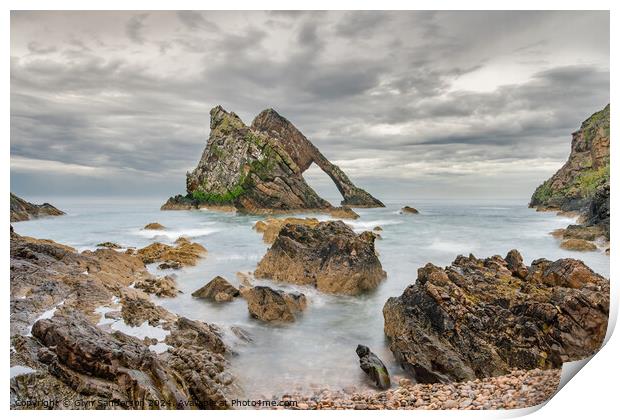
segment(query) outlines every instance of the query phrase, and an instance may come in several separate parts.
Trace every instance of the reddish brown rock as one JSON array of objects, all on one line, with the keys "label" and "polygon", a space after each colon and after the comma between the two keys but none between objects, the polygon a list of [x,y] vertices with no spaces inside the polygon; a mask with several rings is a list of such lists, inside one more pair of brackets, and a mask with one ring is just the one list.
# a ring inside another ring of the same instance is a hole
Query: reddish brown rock
[{"label": "reddish brown rock", "polygon": [[391,349],[404,368],[420,382],[439,382],[462,381],[506,374],[512,369],[559,368],[563,362],[586,358],[598,350],[606,333],[609,308],[609,281],[593,272],[579,260],[564,259],[553,262],[542,259],[534,261],[524,279],[520,255],[513,249],[505,259],[496,256],[485,259],[459,256],[450,266],[443,269],[429,264],[419,270],[417,282],[409,286],[400,297],[389,298],[384,307],[385,333],[389,340]]}]

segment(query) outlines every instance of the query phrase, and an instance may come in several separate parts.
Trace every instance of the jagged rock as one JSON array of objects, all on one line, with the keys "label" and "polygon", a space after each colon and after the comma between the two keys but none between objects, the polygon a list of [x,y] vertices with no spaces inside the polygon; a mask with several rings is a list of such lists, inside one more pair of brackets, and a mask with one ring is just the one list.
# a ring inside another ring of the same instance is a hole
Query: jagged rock
[{"label": "jagged rock", "polygon": [[419,214],[419,211],[416,209],[412,207],[408,206],[405,206],[401,208],[400,213],[403,214]]},{"label": "jagged rock", "polygon": [[168,352],[167,362],[169,366],[178,372],[188,386],[190,393],[196,396],[199,400],[208,402],[204,408],[216,409],[230,408],[232,398],[240,393],[240,388],[236,385],[234,376],[228,371],[228,363],[224,355],[230,351],[222,340],[222,333],[215,325],[180,317],[165,342],[172,347]]},{"label": "jagged rock", "polygon": [[240,291],[242,296],[247,301],[249,313],[253,317],[263,321],[270,322],[278,321],[281,322],[292,322],[296,319],[296,314],[306,309],[307,303],[305,295],[301,293],[288,293],[281,290],[276,290],[266,286],[256,286],[254,287],[242,287]]},{"label": "jagged rock", "polygon": [[96,307],[108,305],[113,297],[122,295],[120,291],[134,282],[153,276],[146,270],[143,262],[138,258],[109,249],[101,249],[79,253],[73,248],[50,241],[22,236],[12,232],[10,243],[10,253],[11,271],[10,275],[11,311],[11,334],[28,334],[31,325],[38,316],[59,306],[79,309],[93,320],[99,320],[99,315],[93,313]]},{"label": "jagged rock", "polygon": [[599,226],[609,239],[609,201],[610,161],[610,108],[609,104],[602,110],[595,113],[581,124],[580,129],[572,134],[571,152],[567,162],[549,179],[537,188],[532,196],[529,206],[542,210],[577,211],[586,217],[586,225]]},{"label": "jagged rock", "polygon": [[230,284],[227,280],[220,276],[215,276],[209,283],[192,293],[193,297],[209,299],[218,302],[228,302],[233,300],[233,298],[239,295],[239,290]]},{"label": "jagged rock", "polygon": [[597,246],[593,243],[589,241],[581,239],[566,239],[561,242],[560,247],[567,250],[582,251],[593,251],[597,250]]},{"label": "jagged rock", "polygon": [[376,288],[385,275],[375,251],[374,243],[375,237],[371,232],[365,232],[359,235],[355,234],[352,229],[340,221],[321,222],[314,227],[296,224],[287,224],[282,227],[274,243],[259,263],[255,272],[255,276],[301,285],[311,285],[324,292],[329,293],[356,295]]},{"label": "jagged rock", "polygon": [[97,244],[97,247],[107,248],[114,249],[118,249],[122,248],[121,246],[113,242],[103,242]]},{"label": "jagged rock", "polygon": [[179,237],[175,242],[175,246],[173,246],[156,242],[136,251],[136,255],[146,264],[158,262],[165,262],[169,264],[173,262],[180,264],[181,266],[188,265],[192,266],[196,264],[199,258],[201,258],[207,251],[201,244],[194,243],[183,237]]},{"label": "jagged rock", "polygon": [[520,253],[515,249],[509,251],[505,259],[507,265],[508,271],[509,269],[512,275],[521,279],[525,279],[528,274],[528,269],[523,262],[523,259]]},{"label": "jagged rock", "polygon": [[145,225],[143,229],[148,230],[164,230],[165,228],[164,226],[159,223],[155,222],[151,222],[153,223],[147,223],[149,224]]},{"label": "jagged rock", "polygon": [[314,218],[297,218],[291,217],[289,218],[280,219],[274,218],[269,218],[265,220],[255,222],[254,228],[258,233],[263,233],[263,241],[270,244],[274,242],[277,237],[280,230],[285,224],[293,224],[304,225],[314,227],[318,225],[319,223],[318,219]]},{"label": "jagged rock", "polygon": [[146,322],[152,326],[158,326],[162,325],[166,326],[175,321],[177,316],[160,306],[156,305],[150,301],[147,295],[138,290],[124,289],[121,301],[121,316],[126,324],[133,327],[140,326]]},{"label": "jagged rock", "polygon": [[175,372],[163,363],[140,341],[119,332],[109,334],[90,324],[79,311],[57,314],[51,319],[44,319],[36,322],[33,328],[33,335],[45,346],[38,351],[38,360],[47,365],[51,374],[78,392],[87,395],[95,395],[111,401],[123,402],[138,400],[146,404],[148,400],[170,401],[174,408],[193,397],[187,391]]},{"label": "jagged rock", "polygon": [[378,232],[383,231],[382,227],[379,226],[375,226],[373,229],[374,232]]},{"label": "jagged rock", "polygon": [[159,297],[176,297],[179,291],[176,286],[176,280],[171,276],[165,276],[161,277],[152,277],[136,281],[134,285],[135,289],[140,289],[149,294],[154,294]]},{"label": "jagged rock", "polygon": [[374,383],[379,389],[385,390],[390,388],[391,384],[389,373],[383,362],[366,346],[358,345],[356,349],[356,352],[360,360],[360,367]]},{"label": "jagged rock", "polygon": [[589,226],[595,226],[600,227],[603,232],[603,234],[608,241],[610,240],[610,183],[606,181],[606,183],[598,187],[593,197],[586,215],[586,224]]},{"label": "jagged rock", "polygon": [[407,287],[401,296],[389,298],[384,307],[384,329],[395,357],[418,382],[439,382],[464,381],[505,374],[512,369],[559,368],[563,362],[587,358],[600,348],[606,332],[609,309],[609,281],[591,271],[583,262],[572,259],[563,259],[553,262],[542,259],[532,262],[525,280],[513,274],[521,258],[512,251],[508,261],[498,256],[482,259],[460,256],[448,267],[442,269],[431,264],[419,269],[416,283]]},{"label": "jagged rock", "polygon": [[254,121],[251,127],[246,126],[236,114],[217,106],[211,110],[210,136],[205,149],[196,169],[187,174],[186,186],[187,196],[175,196],[163,205],[162,209],[181,209],[214,206],[233,207],[246,213],[270,213],[277,211],[309,210],[327,212],[333,208],[328,202],[319,197],[303,178],[302,173],[314,162],[332,178],[344,197],[343,205],[376,207],[384,205],[362,189],[355,187],[344,173],[336,166],[330,163],[292,124],[272,110],[263,111]]},{"label": "jagged rock", "polygon": [[10,223],[14,222],[23,221],[46,216],[58,216],[66,214],[48,203],[44,203],[40,205],[30,203],[10,192]]}]

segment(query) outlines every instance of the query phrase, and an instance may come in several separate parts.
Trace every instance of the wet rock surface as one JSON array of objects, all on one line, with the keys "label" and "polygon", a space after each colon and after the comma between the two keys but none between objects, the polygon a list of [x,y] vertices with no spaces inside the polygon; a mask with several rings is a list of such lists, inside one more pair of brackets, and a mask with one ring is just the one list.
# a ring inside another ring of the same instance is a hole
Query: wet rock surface
[{"label": "wet rock surface", "polygon": [[374,245],[375,235],[370,232],[364,232],[358,235],[349,227],[340,221],[321,222],[314,227],[296,224],[286,224],[281,228],[275,241],[259,263],[254,274],[258,277],[268,278],[284,282],[303,285],[310,285],[325,293],[355,295],[375,289],[385,277],[385,273],[376,254]]},{"label": "wet rock surface", "polygon": [[186,265],[192,266],[196,264],[199,258],[205,255],[207,251],[202,245],[190,241],[183,237],[181,237],[176,240],[174,245],[169,245],[156,242],[134,252],[145,264],[149,264],[157,262],[162,262],[166,264],[164,267],[182,267]]},{"label": "wet rock surface", "polygon": [[162,277],[152,277],[137,281],[134,285],[135,289],[140,289],[149,294],[154,294],[159,297],[175,297],[179,292],[176,285],[176,280],[171,276],[166,276]]},{"label": "wet rock surface", "polygon": [[217,302],[227,302],[232,301],[235,297],[239,296],[239,290],[230,284],[227,280],[220,276],[215,276],[209,283],[192,293],[192,297],[208,299]]},{"label": "wet rock surface", "polygon": [[[147,293],[128,286],[142,282],[147,287],[161,287],[161,282],[149,273],[141,260],[134,256],[108,249],[78,253],[72,248],[49,241],[20,236],[11,231],[11,366],[17,372],[11,380],[11,408],[28,408],[18,402],[52,399],[69,402],[70,406],[50,407],[66,409],[103,408],[143,409],[148,408],[229,408],[231,399],[239,392],[226,357],[228,350],[222,341],[220,329],[212,325],[179,317],[150,301]],[[111,322],[126,324],[122,331],[111,328]],[[151,326],[144,337],[138,333],[145,325]],[[159,403],[157,407],[148,406],[153,400]],[[37,405],[29,408],[49,408]]]},{"label": "wet rock surface", "polygon": [[389,373],[383,362],[366,346],[362,345],[357,345],[356,352],[360,360],[360,367],[374,383],[376,387],[384,390],[390,388],[391,385]]},{"label": "wet rock surface", "polygon": [[39,205],[28,202],[10,192],[10,223],[28,220],[35,218],[51,216],[57,216],[64,215],[65,213],[48,203],[44,203]]},{"label": "wet rock surface", "polygon": [[405,206],[401,208],[400,213],[403,214],[419,214],[419,211],[415,208],[409,206]]},{"label": "wet rock surface", "polygon": [[450,266],[443,269],[430,264],[419,269],[417,282],[407,287],[401,296],[389,298],[384,307],[384,331],[390,342],[390,349],[408,373],[421,383],[463,381],[506,374],[513,369],[558,368],[566,361],[577,360],[590,356],[600,348],[606,332],[609,307],[609,281],[593,272],[583,262],[572,259],[563,259],[553,262],[543,259],[535,260],[525,273],[516,251],[511,251],[506,259],[496,256],[484,259],[460,256]]},{"label": "wet rock surface", "polygon": [[145,225],[143,229],[148,230],[164,230],[165,228],[164,226],[159,223],[155,222],[152,222]]},{"label": "wet rock surface", "polygon": [[251,316],[257,319],[267,322],[291,322],[295,321],[297,315],[305,309],[307,305],[307,301],[305,295],[301,293],[290,293],[264,286],[241,287],[241,295],[247,302],[248,310]]}]

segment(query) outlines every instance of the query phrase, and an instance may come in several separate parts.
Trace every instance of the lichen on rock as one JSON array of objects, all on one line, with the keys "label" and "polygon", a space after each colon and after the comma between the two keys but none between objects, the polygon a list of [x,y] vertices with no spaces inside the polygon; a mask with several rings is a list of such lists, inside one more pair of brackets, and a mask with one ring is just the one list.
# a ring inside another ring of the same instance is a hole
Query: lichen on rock
[{"label": "lichen on rock", "polygon": [[328,212],[334,208],[323,199],[305,182],[302,173],[314,162],[332,178],[343,195],[343,205],[375,207],[384,205],[366,192],[353,185],[344,172],[330,162],[288,121],[272,110],[263,111],[254,121],[251,127],[246,126],[235,113],[225,111],[220,105],[211,110],[210,137],[197,167],[187,174],[186,185],[187,195],[172,197],[161,208],[167,210],[206,207],[231,207],[246,213],[267,213],[306,210]]}]

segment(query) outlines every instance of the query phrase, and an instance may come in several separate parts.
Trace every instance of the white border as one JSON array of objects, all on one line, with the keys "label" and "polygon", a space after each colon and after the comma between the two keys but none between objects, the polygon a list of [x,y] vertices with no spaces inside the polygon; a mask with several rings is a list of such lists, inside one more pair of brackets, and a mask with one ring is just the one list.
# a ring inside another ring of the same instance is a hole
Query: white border
[{"label": "white border", "polygon": [[[215,1],[179,0],[172,2],[136,0],[92,0],[87,2],[75,0],[58,0],[54,1],[36,0],[9,0],[3,2],[5,9],[0,22],[3,49],[1,74],[3,99],[1,116],[2,126],[2,150],[4,166],[1,196],[4,203],[4,220],[9,220],[10,158],[10,76],[9,72],[10,30],[10,10],[183,10],[265,10],[280,9],[321,10],[325,9],[344,10],[371,10],[376,9],[407,10],[411,9],[420,10],[611,10],[611,101],[614,106],[618,97],[613,69],[617,69],[617,47],[618,33],[617,2],[601,0],[577,1],[568,0],[560,1],[531,0],[509,1],[470,0],[466,2],[455,0],[432,1],[428,0],[409,1],[389,0],[376,1],[334,0],[297,1],[269,0],[258,1],[242,0]],[[618,337],[610,335],[617,318],[618,294],[612,279],[612,310],[607,345],[589,362],[587,367],[540,410],[532,409],[505,411],[402,411],[358,412],[352,411],[332,412],[318,412],[296,411],[297,416],[330,416],[348,417],[403,416],[421,418],[495,418],[512,417],[531,413],[532,418],[547,418],[551,416],[564,419],[577,418],[609,418],[617,410],[616,403],[618,393],[616,384],[620,378],[619,364],[620,344]],[[5,321],[0,325],[6,344],[9,340],[9,291],[8,270],[9,241],[7,235],[2,243],[2,269],[5,275],[0,283],[2,288],[2,304]],[[188,412],[186,416],[197,417],[226,415],[236,419],[249,414],[254,417],[290,417],[292,413],[288,411],[232,411],[223,414],[212,412]],[[75,418],[82,416],[81,412],[47,412],[9,411],[8,391],[4,408],[11,416],[31,418],[36,412],[37,418],[60,415]],[[178,413],[153,412],[115,412],[114,416],[126,417],[147,415],[153,418],[178,415]],[[9,391],[9,353],[6,345],[5,360],[2,364],[4,390]],[[610,278],[616,278],[619,254],[616,248],[612,248]],[[612,179],[618,178],[616,146],[612,145]],[[617,224],[613,219],[611,227],[613,244],[617,243]],[[89,412],[88,416],[103,418],[109,416],[110,412]],[[611,106],[613,125],[618,121],[616,107]],[[616,195],[612,194],[612,209],[617,209],[618,200]]]}]

